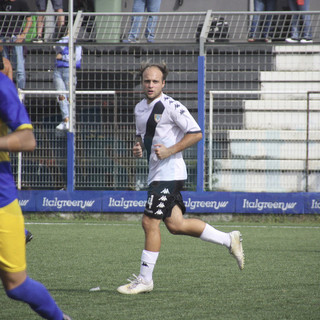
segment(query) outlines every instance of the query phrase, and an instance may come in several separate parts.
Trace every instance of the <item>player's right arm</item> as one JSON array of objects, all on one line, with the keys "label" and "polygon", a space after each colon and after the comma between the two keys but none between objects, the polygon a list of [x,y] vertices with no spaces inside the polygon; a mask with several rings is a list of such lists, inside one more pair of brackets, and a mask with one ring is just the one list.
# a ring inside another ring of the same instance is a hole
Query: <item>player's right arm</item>
[{"label": "player's right arm", "polygon": [[19,130],[2,137],[0,137],[0,151],[15,152],[27,152],[32,151],[35,149],[36,145],[36,141],[32,130],[30,129],[22,129],[24,130]]},{"label": "player's right arm", "polygon": [[133,155],[137,158],[141,158],[143,154],[143,142],[141,136],[136,136],[136,140],[135,145],[134,144],[132,151],[133,149]]},{"label": "player's right arm", "polygon": [[[0,73],[0,113],[1,117],[0,122],[0,151],[5,152],[14,152],[33,151],[36,146],[36,141],[32,129],[33,129],[27,112],[24,105],[20,102],[15,85],[13,83],[9,78]],[[12,133],[7,134],[9,128]]]},{"label": "player's right arm", "polygon": [[7,58],[3,57],[2,56],[3,63],[3,67],[5,67],[1,70],[0,71],[1,72],[7,76],[10,80],[13,80],[13,73],[12,66],[10,62]]}]

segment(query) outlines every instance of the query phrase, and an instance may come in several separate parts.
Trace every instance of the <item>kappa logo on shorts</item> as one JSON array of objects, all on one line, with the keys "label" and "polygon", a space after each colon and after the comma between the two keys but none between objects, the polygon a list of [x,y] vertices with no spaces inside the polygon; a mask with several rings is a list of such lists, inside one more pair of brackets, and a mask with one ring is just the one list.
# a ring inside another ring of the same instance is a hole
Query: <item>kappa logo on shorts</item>
[{"label": "kappa logo on shorts", "polygon": [[170,192],[168,188],[163,189],[160,193],[165,194],[170,194]]},{"label": "kappa logo on shorts", "polygon": [[157,200],[161,201],[165,201],[163,202],[167,201],[167,197],[166,196],[162,196]]},{"label": "kappa logo on shorts", "polygon": [[155,215],[162,215],[163,213],[163,211],[159,209],[159,211],[158,209],[155,213]]},{"label": "kappa logo on shorts", "polygon": [[157,207],[162,208],[166,207],[165,206],[163,202],[160,202],[157,206]]}]

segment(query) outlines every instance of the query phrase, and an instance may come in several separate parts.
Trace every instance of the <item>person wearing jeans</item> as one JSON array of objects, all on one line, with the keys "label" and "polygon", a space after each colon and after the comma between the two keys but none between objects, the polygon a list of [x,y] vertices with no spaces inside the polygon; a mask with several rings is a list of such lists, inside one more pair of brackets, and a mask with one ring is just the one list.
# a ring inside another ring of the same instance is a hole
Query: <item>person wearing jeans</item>
[{"label": "person wearing jeans", "polygon": [[[16,72],[16,77],[17,87],[20,89],[25,89],[26,82],[25,63],[24,55],[23,50],[23,44],[32,24],[32,20],[31,15],[10,15],[10,12],[30,12],[29,6],[26,0],[10,0],[6,1],[0,1],[0,11],[8,12],[8,15],[3,15],[1,32],[0,35],[0,42],[3,42],[3,56],[10,60]],[[5,46],[5,43],[15,43],[15,46]]]},{"label": "person wearing jeans", "polygon": [[[257,39],[263,39],[267,42],[271,42],[271,35],[270,37],[272,19],[272,15],[254,15],[253,18],[250,29],[248,39],[249,42],[253,42]],[[276,4],[276,0],[254,0],[254,11],[258,12],[265,11],[275,11]]]},{"label": "person wearing jeans", "polygon": [[[296,43],[300,41],[302,43],[313,43],[312,39],[311,20],[310,15],[306,14],[294,14],[291,21],[291,37],[286,39],[286,42],[292,43]],[[310,11],[310,0],[288,0],[289,6],[292,11]],[[300,22],[302,23],[300,27]]]},{"label": "person wearing jeans", "polygon": [[[135,0],[133,6],[132,12],[160,12],[161,0]],[[132,43],[137,42],[139,35],[143,16],[133,16],[131,26],[127,39],[123,40],[124,43]],[[155,33],[155,29],[158,18],[157,16],[148,16],[148,19],[145,31],[145,37],[148,42],[154,42]]]},{"label": "person wearing jeans", "polygon": [[[17,87],[20,89],[25,89],[26,83],[25,62],[24,54],[22,45],[18,45],[11,47],[3,45],[3,56],[12,62],[13,66],[16,71],[16,75]],[[17,37],[16,36],[12,36],[11,38],[2,40],[5,45],[6,42],[15,43],[17,39]]]},{"label": "person wearing jeans", "polygon": [[[56,58],[55,67],[53,75],[53,80],[56,91],[68,91],[70,82],[69,75],[69,46],[68,48],[69,34],[60,39],[55,47],[56,54]],[[58,101],[63,121],[55,128],[58,130],[69,130],[69,99],[68,95],[64,94],[58,94]],[[78,70],[81,66],[82,51],[82,47],[78,45],[75,46],[76,50],[75,54],[76,56],[76,67]]]}]

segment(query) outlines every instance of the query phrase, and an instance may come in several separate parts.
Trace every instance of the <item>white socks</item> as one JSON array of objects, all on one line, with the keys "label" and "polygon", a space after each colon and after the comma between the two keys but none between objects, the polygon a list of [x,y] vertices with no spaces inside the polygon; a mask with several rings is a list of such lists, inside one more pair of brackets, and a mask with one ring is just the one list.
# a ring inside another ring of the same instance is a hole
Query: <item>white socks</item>
[{"label": "white socks", "polygon": [[201,240],[211,242],[217,244],[223,245],[227,247],[230,247],[231,242],[229,233],[222,232],[216,229],[208,224],[206,224],[205,228],[200,237]]},{"label": "white socks", "polygon": [[145,250],[142,251],[141,262],[140,272],[139,276],[146,282],[150,282],[152,279],[152,275],[159,253],[160,252],[153,252]]},{"label": "white socks", "polygon": [[[152,280],[152,276],[155,265],[158,258],[159,252],[155,252],[144,250],[143,249],[141,257],[141,264],[139,277],[141,277],[144,281],[148,283]],[[210,242],[228,247],[230,247],[231,242],[229,233],[222,232],[216,229],[208,224],[207,223],[200,237],[201,240]]]}]

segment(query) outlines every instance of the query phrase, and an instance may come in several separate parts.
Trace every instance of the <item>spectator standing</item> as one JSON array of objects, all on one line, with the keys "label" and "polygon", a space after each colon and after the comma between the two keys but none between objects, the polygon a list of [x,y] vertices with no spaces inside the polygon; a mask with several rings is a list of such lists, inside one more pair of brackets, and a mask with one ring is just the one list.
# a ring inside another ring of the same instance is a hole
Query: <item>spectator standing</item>
[{"label": "spectator standing", "polygon": [[[15,87],[12,81],[5,74],[0,73],[0,120],[1,124],[0,137],[0,225],[0,278],[7,296],[12,299],[26,303],[37,313],[43,318],[54,320],[72,320],[68,316],[63,313],[49,293],[44,285],[32,279],[27,275],[26,268],[26,260],[24,220],[17,196],[17,191],[10,164],[9,152],[23,152],[34,151],[36,144],[31,123],[25,107],[20,101]],[[8,129],[12,131],[8,135]]]},{"label": "spectator standing", "polygon": [[177,235],[186,235],[195,237],[205,241],[226,246],[237,261],[240,271],[244,266],[244,258],[241,235],[239,231],[235,231],[228,233],[222,232],[198,219],[187,219],[182,216],[186,210],[181,193],[184,183],[187,178],[187,171],[182,152],[202,139],[201,129],[185,106],[162,92],[168,71],[164,64],[151,64],[143,67],[141,71],[142,83],[145,98],[135,106],[136,132],[137,141],[133,148],[133,155],[137,158],[141,158],[145,147],[149,165],[148,184],[148,197],[142,220],[142,225],[145,235],[145,246],[141,256],[140,273],[138,277],[134,276],[133,280],[117,289],[120,294],[135,294],[152,291],[154,286],[152,274],[160,251],[161,243],[160,223],[162,219],[170,233]]},{"label": "spectator standing", "polygon": [[[248,42],[253,42],[258,39],[262,39],[267,42],[272,42],[272,34],[271,36],[272,28],[271,26],[272,22],[272,15],[259,15],[257,14],[253,16],[248,38]],[[276,5],[276,0],[254,0],[254,11],[258,12],[265,11],[275,11]]]},{"label": "spectator standing", "polygon": [[[20,89],[25,89],[26,81],[25,65],[25,61],[22,42],[23,43],[27,35],[32,24],[32,19],[30,15],[5,15],[1,32],[0,39],[3,43],[3,53],[4,57],[10,60],[16,72],[16,77],[17,87]],[[30,10],[28,5],[25,0],[7,0],[5,1],[1,1],[0,6],[0,11],[11,12],[29,12]],[[15,45],[11,47],[5,45],[6,42],[15,43]]]},{"label": "spectator standing", "polygon": [[[53,79],[54,85],[56,90],[61,91],[68,91],[70,82],[69,75],[69,46],[68,48],[69,34],[60,39],[55,47],[56,54],[55,69],[54,67]],[[69,130],[70,126],[69,121],[69,96],[66,94],[59,94],[58,99],[59,104],[62,117],[62,122],[55,128],[58,130]],[[76,44],[76,49],[75,53],[76,57],[76,67],[78,70],[81,66],[82,51],[82,47]]]},{"label": "spectator standing", "polygon": [[[134,0],[132,12],[160,12],[161,0]],[[133,43],[137,42],[140,32],[141,25],[143,16],[134,16],[132,18],[131,27],[128,36],[128,38],[123,40],[124,43]],[[154,42],[155,33],[155,29],[158,18],[157,16],[153,16],[149,15],[145,31],[145,37],[149,43]]]},{"label": "spectator standing", "polygon": [[[43,31],[45,19],[45,16],[42,15],[37,17],[37,35],[36,39],[33,40],[34,43],[43,43]],[[62,13],[63,11],[63,1],[61,0],[50,0],[52,4],[54,11],[58,13]],[[48,1],[49,0],[36,0],[36,4],[39,11],[42,12],[46,12]],[[62,15],[57,17],[58,36],[61,28],[64,26],[65,22],[65,17]]]},{"label": "spectator standing", "polygon": [[[300,40],[300,43],[313,43],[312,36],[311,19],[309,14],[293,14],[291,22],[291,37],[286,39],[286,42],[291,43],[298,43]],[[310,11],[310,0],[288,0],[289,6],[292,11]]]}]

